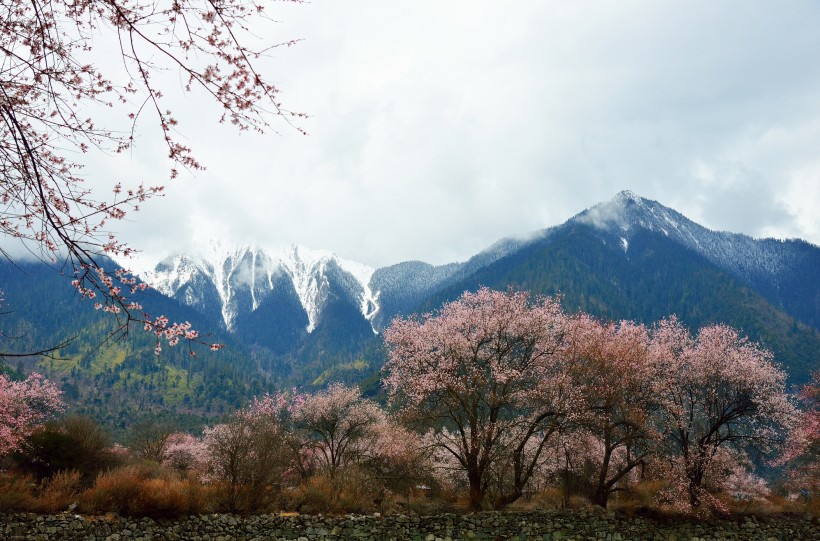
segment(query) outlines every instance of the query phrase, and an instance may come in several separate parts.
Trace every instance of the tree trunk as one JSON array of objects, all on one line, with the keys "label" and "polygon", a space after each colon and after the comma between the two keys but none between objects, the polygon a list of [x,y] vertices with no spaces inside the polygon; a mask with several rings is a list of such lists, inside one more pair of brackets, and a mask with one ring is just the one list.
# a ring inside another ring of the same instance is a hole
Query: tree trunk
[{"label": "tree trunk", "polygon": [[468,472],[469,488],[469,506],[470,510],[475,511],[481,510],[484,497],[484,491],[482,487],[480,473],[476,472]]},{"label": "tree trunk", "polygon": [[698,468],[689,475],[688,484],[689,503],[693,509],[697,509],[701,503],[701,487],[703,476],[703,472]]},{"label": "tree trunk", "polygon": [[523,495],[523,490],[516,487],[510,493],[501,495],[494,503],[494,507],[497,511],[516,501]]},{"label": "tree trunk", "polygon": [[697,509],[700,505],[701,502],[700,497],[700,485],[693,482],[690,482],[688,489],[689,499],[689,503],[693,509]]},{"label": "tree trunk", "polygon": [[610,492],[605,485],[598,485],[595,489],[590,496],[590,501],[594,504],[606,509]]}]

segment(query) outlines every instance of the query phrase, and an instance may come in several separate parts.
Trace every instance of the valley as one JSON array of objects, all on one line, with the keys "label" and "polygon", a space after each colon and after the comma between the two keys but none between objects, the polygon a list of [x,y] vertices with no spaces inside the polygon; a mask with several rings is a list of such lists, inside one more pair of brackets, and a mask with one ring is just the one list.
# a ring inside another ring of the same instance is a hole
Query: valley
[{"label": "valley", "polygon": [[820,340],[820,247],[798,240],[752,239],[743,235],[707,230],[666,206],[623,191],[610,200],[581,212],[563,224],[534,232],[525,239],[502,239],[466,261],[437,266],[412,260],[377,269],[326,252],[294,245],[279,253],[255,245],[227,246],[216,241],[198,254],[172,254],[153,268],[131,270],[154,287],[140,300],[150,314],[165,314],[171,321],[186,321],[226,348],[218,352],[197,351],[194,359],[184,347],[165,348],[159,358],[153,354],[153,338],[135,328],[124,341],[106,342],[112,322],[80,300],[58,271],[39,261],[0,264],[6,312],[1,321],[4,349],[9,352],[71,340],[53,358],[14,359],[9,366],[22,372],[41,371],[64,389],[73,411],[90,414],[111,426],[124,428],[136,414],[169,415],[195,425],[201,418],[230,412],[255,395],[296,386],[307,389],[322,387],[332,381],[361,384],[366,396],[380,397],[379,373],[385,358],[380,335],[393,319],[436,310],[443,304],[480,287],[525,290],[537,295],[558,295],[567,312],[582,310],[606,320],[628,319],[649,325],[673,313],[690,328],[726,322],[773,351],[794,386],[805,383],[817,363]]}]

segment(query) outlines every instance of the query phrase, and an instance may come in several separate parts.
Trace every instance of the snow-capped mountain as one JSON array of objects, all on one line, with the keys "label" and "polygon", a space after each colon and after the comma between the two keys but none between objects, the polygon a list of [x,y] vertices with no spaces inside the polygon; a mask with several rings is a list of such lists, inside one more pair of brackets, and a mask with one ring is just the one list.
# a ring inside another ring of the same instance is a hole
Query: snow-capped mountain
[{"label": "snow-capped mountain", "polygon": [[[622,191],[610,200],[587,209],[561,225],[534,232],[526,238],[504,238],[464,262],[435,266],[417,261],[404,262],[378,269],[339,257],[326,250],[316,250],[294,245],[278,252],[251,245],[236,246],[220,241],[212,242],[197,255],[178,255],[170,257],[140,276],[160,292],[204,313],[220,313],[227,330],[234,332],[244,325],[257,331],[268,325],[268,333],[314,332],[330,302],[337,301],[353,306],[375,333],[381,332],[395,316],[408,314],[446,288],[470,288],[470,277],[480,275],[484,269],[513,264],[507,263],[534,246],[552,242],[577,224],[598,230],[603,239],[618,246],[624,257],[630,257],[630,242],[638,234],[658,234],[685,250],[691,250],[762,295],[775,305],[816,327],[820,324],[820,296],[817,279],[820,268],[820,248],[799,240],[754,239],[744,235],[713,231],[699,225],[672,209],[628,191]],[[266,320],[277,320],[279,327],[266,324]]]},{"label": "snow-capped mountain", "polygon": [[305,331],[310,334],[316,327],[328,302],[335,298],[353,305],[376,333],[384,329],[395,316],[409,313],[423,300],[439,289],[517,250],[530,241],[504,238],[465,262],[435,266],[416,261],[406,262],[378,269],[350,260],[341,258],[327,250],[315,250],[292,244],[283,251],[267,250],[254,245],[233,246],[223,241],[213,241],[201,250],[199,255],[176,255],[168,257],[151,269],[139,272],[139,276],[159,292],[203,313],[220,313],[226,330],[237,331],[237,322],[242,322],[248,314],[256,312],[263,303],[272,301],[274,297],[280,302],[283,295],[297,298],[307,319]]},{"label": "snow-capped mountain", "polygon": [[759,275],[776,274],[789,270],[793,264],[795,253],[788,250],[771,250],[772,243],[787,244],[803,241],[791,241],[757,240],[747,236],[733,233],[712,231],[693,222],[676,211],[651,200],[645,199],[629,191],[621,191],[612,200],[597,205],[577,215],[571,221],[591,224],[601,229],[620,232],[622,248],[627,252],[630,235],[637,229],[658,232],[699,253],[720,267],[729,270],[739,276],[750,280]]},{"label": "snow-capped mountain", "polygon": [[[138,274],[158,292],[210,318],[219,313],[225,329],[239,341],[281,357],[295,359],[301,370],[320,370],[377,349],[374,339],[395,317],[435,309],[464,292],[486,285],[497,289],[524,288],[538,294],[562,294],[569,310],[584,309],[602,317],[635,319],[649,323],[674,312],[694,325],[722,321],[745,327],[755,339],[778,337],[777,351],[797,351],[798,365],[812,347],[788,345],[790,330],[772,331],[759,310],[780,310],[779,326],[792,317],[818,330],[820,323],[820,248],[800,240],[753,239],[748,236],[710,230],[655,201],[624,191],[561,224],[523,237],[502,239],[464,262],[435,266],[415,260],[377,269],[329,253],[295,245],[276,251],[252,245],[237,246],[224,242],[213,242],[197,253],[170,256],[150,270]],[[760,308],[765,300],[773,306]]]},{"label": "snow-capped mountain", "polygon": [[[235,405],[252,395],[296,385],[323,385],[329,381],[360,382],[377,394],[377,374],[385,359],[380,334],[394,317],[434,310],[477,287],[526,290],[537,296],[559,294],[567,312],[583,311],[608,320],[628,319],[650,324],[673,314],[693,329],[720,321],[734,326],[769,349],[788,372],[793,385],[805,383],[817,366],[820,332],[820,248],[804,241],[755,240],[743,235],[710,231],[669,208],[626,191],[581,213],[566,222],[521,238],[502,239],[464,262],[435,266],[415,260],[377,269],[339,257],[327,251],[291,246],[281,251],[216,241],[194,254],[173,255],[154,265],[129,259],[124,266],[146,265],[133,270],[154,288],[139,299],[149,314],[165,314],[173,321],[190,321],[198,331],[227,346],[217,354],[207,351],[193,363],[184,348],[166,347],[162,355],[169,377],[145,379],[158,368],[152,340],[136,332],[123,363],[115,370],[88,372],[84,361],[71,370],[79,402],[113,407],[100,392],[122,388],[122,397],[146,396],[164,400],[176,395],[194,409],[210,403]],[[78,337],[61,355],[98,356],[99,337],[111,320],[88,307],[52,268],[42,263],[13,264],[0,261],[0,279],[5,297],[2,336],[52,343],[55,337]],[[52,363],[37,367],[51,377],[70,377]],[[27,347],[15,341],[13,348]]]},{"label": "snow-capped mountain", "polygon": [[374,294],[369,285],[374,269],[360,263],[340,258],[328,251],[309,249],[293,244],[281,252],[275,252],[252,245],[234,247],[215,240],[199,256],[177,255],[166,258],[153,269],[140,273],[140,277],[160,292],[202,312],[218,310],[227,329],[233,332],[238,317],[245,313],[256,311],[274,291],[281,290],[296,296],[307,319],[306,332],[311,332],[317,327],[323,309],[332,297],[339,297],[355,305],[366,320],[371,320],[378,310],[378,293]]},{"label": "snow-capped mountain", "polygon": [[678,212],[655,201],[643,198],[630,191],[621,191],[612,200],[597,205],[573,217],[568,223],[579,223],[591,225],[616,237],[623,251],[628,254],[630,239],[638,232],[652,232],[661,234],[686,248],[699,254],[746,285],[757,291],[776,305],[792,313],[805,322],[820,328],[820,296],[818,282],[820,275],[820,248],[802,240],[755,239],[741,234],[713,231],[690,220]]}]

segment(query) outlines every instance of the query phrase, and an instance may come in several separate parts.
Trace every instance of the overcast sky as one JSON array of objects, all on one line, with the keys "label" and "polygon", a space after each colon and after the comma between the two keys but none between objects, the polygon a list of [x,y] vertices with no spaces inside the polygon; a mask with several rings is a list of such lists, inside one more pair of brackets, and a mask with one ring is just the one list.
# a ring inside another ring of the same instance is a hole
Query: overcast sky
[{"label": "overcast sky", "polygon": [[[556,224],[626,188],[671,207],[707,227],[759,236],[798,237],[820,243],[820,1],[593,1],[313,0],[305,5],[274,4],[271,8],[279,21],[273,41],[302,38],[299,45],[278,51],[264,67],[281,89],[285,104],[312,116],[300,125],[310,133],[307,137],[284,125],[266,136],[243,134],[215,125],[219,112],[192,99],[180,114],[182,132],[209,169],[170,183],[167,197],[153,201],[119,229],[121,236],[150,255],[188,251],[193,243],[215,236],[274,247],[297,243],[377,266],[415,259],[436,263],[464,260],[501,237],[519,235]],[[162,178],[167,170],[160,145],[144,136],[132,157],[91,169],[95,175],[117,175],[127,180]]]}]

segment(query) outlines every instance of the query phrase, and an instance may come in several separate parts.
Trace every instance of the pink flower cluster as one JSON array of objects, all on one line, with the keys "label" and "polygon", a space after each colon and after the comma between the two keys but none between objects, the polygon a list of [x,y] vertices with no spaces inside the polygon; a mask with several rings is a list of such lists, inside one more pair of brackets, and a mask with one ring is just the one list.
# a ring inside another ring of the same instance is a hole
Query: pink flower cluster
[{"label": "pink flower cluster", "polygon": [[106,303],[95,303],[95,309],[110,313],[118,317],[124,314],[116,333],[127,334],[132,323],[142,325],[144,331],[154,333],[157,339],[154,351],[156,355],[162,354],[162,339],[171,347],[176,346],[182,339],[189,344],[189,353],[195,357],[195,352],[191,345],[196,344],[208,345],[211,351],[217,351],[222,348],[223,344],[208,344],[202,340],[198,331],[193,329],[190,322],[172,323],[163,315],[152,317],[144,311],[142,305],[128,298],[124,289],[133,295],[150,287],[143,282],[139,282],[128,270],[118,269],[112,275],[102,267],[91,265],[83,265],[81,270],[75,272],[76,277],[71,284],[79,291],[81,298],[94,299],[98,291],[103,292]]},{"label": "pink flower cluster", "polygon": [[33,373],[27,379],[20,381],[13,381],[4,375],[0,375],[0,457],[18,449],[22,442],[42,424],[63,410],[64,405],[61,399],[61,392],[55,385],[38,374]]},{"label": "pink flower cluster", "polygon": [[[560,434],[583,434],[600,442],[584,458],[598,469],[591,482],[595,502],[605,505],[608,497],[632,476],[634,469],[662,459],[677,465],[686,486],[686,506],[699,507],[708,491],[705,480],[721,471],[714,461],[723,453],[748,448],[774,453],[782,441],[782,433],[793,427],[797,412],[785,388],[785,374],[773,363],[772,354],[721,323],[702,328],[695,336],[674,317],[649,328],[633,322],[605,323],[582,313],[570,316],[562,311],[557,299],[529,299],[525,293],[491,291],[485,288],[445,305],[437,314],[426,314],[420,319],[396,319],[384,333],[389,356],[383,381],[393,404],[403,408],[406,421],[444,427],[430,440],[459,464],[469,482],[471,506],[480,508],[492,472],[502,467],[512,473],[501,502],[519,497],[544,459],[544,452]],[[732,471],[735,479],[744,478],[738,471]]]}]

